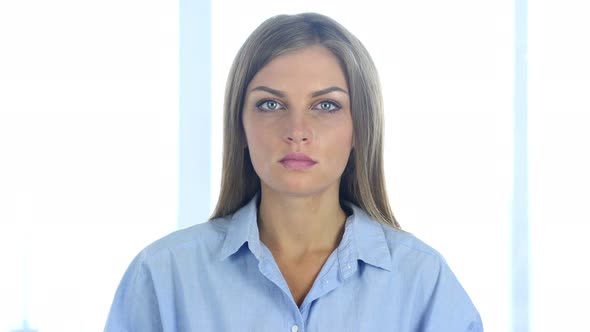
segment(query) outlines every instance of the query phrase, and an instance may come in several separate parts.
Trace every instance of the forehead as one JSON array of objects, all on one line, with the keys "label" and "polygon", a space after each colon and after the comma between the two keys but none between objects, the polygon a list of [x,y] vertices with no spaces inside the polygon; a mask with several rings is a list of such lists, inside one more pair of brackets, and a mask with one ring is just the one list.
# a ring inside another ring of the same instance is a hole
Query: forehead
[{"label": "forehead", "polygon": [[312,46],[286,53],[277,57],[272,60],[259,70],[248,86],[265,85],[272,85],[276,88],[284,88],[292,86],[305,85],[311,90],[324,88],[335,85],[347,89],[346,78],[338,59],[333,53],[323,46]]}]

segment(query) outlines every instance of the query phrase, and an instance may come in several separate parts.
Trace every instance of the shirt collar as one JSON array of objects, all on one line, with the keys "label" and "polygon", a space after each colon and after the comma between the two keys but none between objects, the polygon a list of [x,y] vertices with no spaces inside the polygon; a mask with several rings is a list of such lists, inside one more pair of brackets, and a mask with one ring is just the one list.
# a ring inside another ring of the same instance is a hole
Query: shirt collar
[{"label": "shirt collar", "polygon": [[262,251],[259,237],[257,221],[257,204],[259,193],[257,193],[248,203],[234,213],[230,218],[227,228],[226,236],[220,253],[220,259],[222,260],[235,253],[247,242],[253,254],[260,260]]},{"label": "shirt collar", "polygon": [[[354,272],[357,266],[357,259],[367,264],[390,271],[392,270],[392,260],[385,236],[383,226],[369,216],[359,207],[349,202],[343,203],[352,210],[352,214],[347,218],[343,238],[337,250],[339,265],[339,272],[342,277],[346,277]],[[262,251],[257,222],[257,209],[259,193],[257,193],[250,201],[231,216],[227,228],[226,236],[219,256],[222,260],[234,254],[247,242],[251,252],[261,261]]]},{"label": "shirt collar", "polygon": [[338,255],[340,262],[341,275],[345,277],[356,270],[356,260],[360,260],[367,264],[389,271],[392,271],[392,260],[390,251],[385,236],[385,231],[382,227],[387,227],[369,216],[363,209],[349,202],[344,201],[344,205],[348,206],[352,211],[346,222],[343,238],[338,248]]}]

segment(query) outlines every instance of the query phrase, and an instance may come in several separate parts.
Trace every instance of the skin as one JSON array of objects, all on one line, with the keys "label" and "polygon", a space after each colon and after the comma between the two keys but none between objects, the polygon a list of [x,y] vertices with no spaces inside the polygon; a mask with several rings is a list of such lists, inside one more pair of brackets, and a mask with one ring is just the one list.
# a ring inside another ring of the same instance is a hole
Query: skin
[{"label": "skin", "polygon": [[[339,184],[353,145],[353,126],[346,78],[336,57],[324,47],[313,46],[282,55],[272,60],[256,74],[248,86],[242,116],[248,147],[254,168],[261,180],[261,199],[258,218],[261,241],[270,249],[286,281],[297,304],[301,304],[326,260],[339,243],[343,233],[346,216],[339,203]],[[285,167],[279,161],[289,152],[303,152],[317,162],[313,167],[303,170],[292,170]]]}]

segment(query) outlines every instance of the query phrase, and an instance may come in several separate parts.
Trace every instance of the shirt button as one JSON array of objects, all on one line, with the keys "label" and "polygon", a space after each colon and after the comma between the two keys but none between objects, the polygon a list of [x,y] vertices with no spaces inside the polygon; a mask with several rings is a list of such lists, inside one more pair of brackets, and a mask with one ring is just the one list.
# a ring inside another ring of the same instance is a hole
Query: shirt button
[{"label": "shirt button", "polygon": [[299,330],[298,326],[297,325],[293,325],[291,329],[291,332],[298,332]]}]

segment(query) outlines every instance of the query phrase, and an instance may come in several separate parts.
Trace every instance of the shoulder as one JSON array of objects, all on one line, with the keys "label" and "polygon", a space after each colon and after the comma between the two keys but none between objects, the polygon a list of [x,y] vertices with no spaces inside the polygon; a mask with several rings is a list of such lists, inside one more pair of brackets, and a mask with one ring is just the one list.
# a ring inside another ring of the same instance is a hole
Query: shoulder
[{"label": "shoulder", "polygon": [[438,265],[442,264],[446,265],[446,262],[441,254],[436,250],[411,233],[388,226],[380,223],[389,250],[391,255],[394,266],[397,264],[409,264],[418,265],[422,264],[433,265]]},{"label": "shoulder", "polygon": [[425,294],[432,293],[441,274],[453,274],[442,255],[436,250],[411,233],[381,224],[391,259],[392,269],[405,278],[415,280],[421,284],[421,288]]},{"label": "shoulder", "polygon": [[166,288],[177,278],[182,278],[192,275],[201,269],[205,268],[214,262],[223,243],[230,219],[221,218],[212,220],[170,233],[148,245],[138,253],[129,265],[119,285],[118,297],[127,298],[127,290],[142,296],[155,292],[157,288],[162,287]]},{"label": "shoulder", "polygon": [[137,255],[136,259],[137,263],[146,264],[155,260],[160,261],[166,257],[177,256],[183,257],[190,256],[207,256],[214,255],[221,247],[225,238],[230,220],[228,216],[227,218],[218,218],[210,220],[206,222],[175,231],[159,239],[148,245]]},{"label": "shoulder", "polygon": [[392,252],[401,251],[405,251],[423,254],[424,255],[440,259],[442,258],[439,252],[427,244],[411,233],[406,231],[394,228],[390,226],[379,223],[382,229],[389,247]]},{"label": "shoulder", "polygon": [[470,298],[441,254],[436,250],[412,234],[381,224],[391,254],[393,270],[404,279],[411,280],[416,287],[416,295],[423,306],[422,326],[429,331],[427,327],[451,325],[456,327],[463,331],[482,331],[481,320],[478,312]]},{"label": "shoulder", "polygon": [[360,259],[367,263],[393,271],[397,273],[401,273],[404,278],[409,277],[414,278],[418,277],[425,278],[432,275],[432,271],[439,271],[440,267],[446,264],[440,253],[410,233],[378,221],[357,205],[348,203],[353,211],[351,222]]},{"label": "shoulder", "polygon": [[128,267],[117,289],[111,308],[105,331],[152,331],[161,325],[162,308],[159,303],[170,303],[171,290],[175,289],[175,285],[179,280],[183,280],[188,276],[196,275],[195,271],[203,266],[207,266],[216,255],[214,254],[223,242],[229,220],[224,218],[213,220],[171,233],[152,243],[139,252]]},{"label": "shoulder", "polygon": [[434,291],[436,287],[440,286],[439,281],[440,277],[456,280],[454,275],[443,256],[435,249],[411,233],[380,224],[382,228],[391,257],[392,265],[393,270],[404,275],[409,278],[418,279],[426,296]]}]

